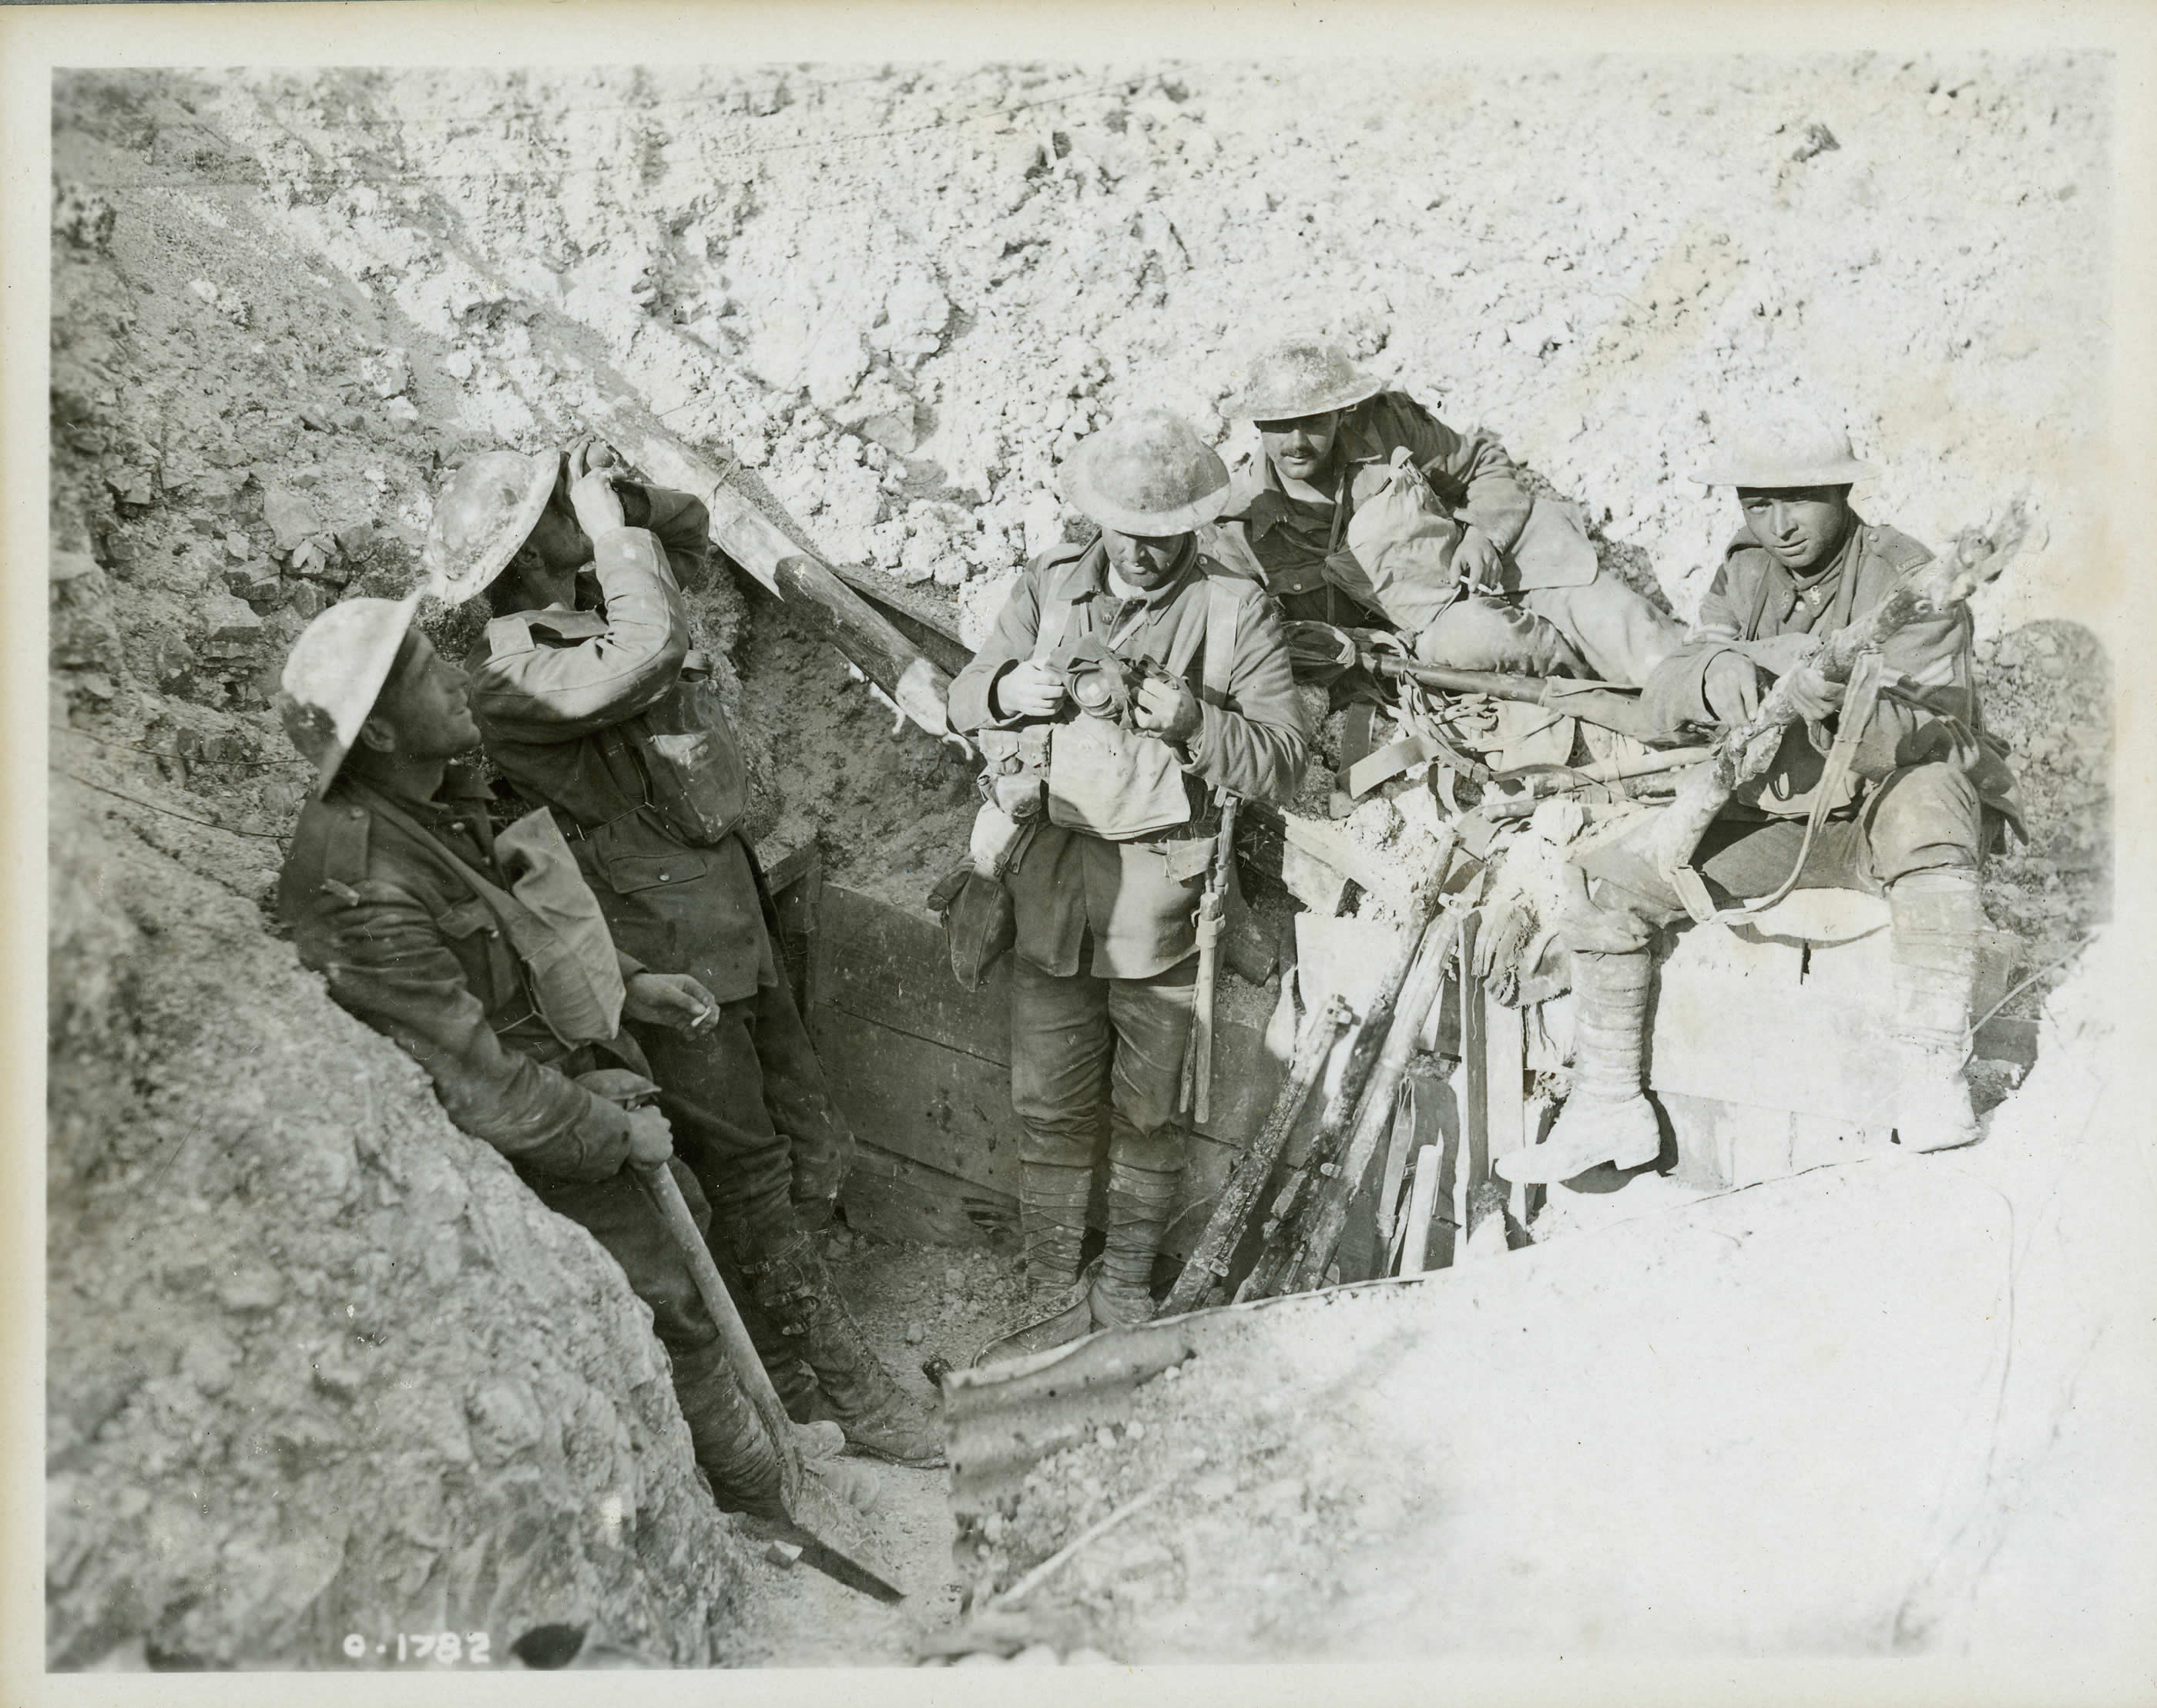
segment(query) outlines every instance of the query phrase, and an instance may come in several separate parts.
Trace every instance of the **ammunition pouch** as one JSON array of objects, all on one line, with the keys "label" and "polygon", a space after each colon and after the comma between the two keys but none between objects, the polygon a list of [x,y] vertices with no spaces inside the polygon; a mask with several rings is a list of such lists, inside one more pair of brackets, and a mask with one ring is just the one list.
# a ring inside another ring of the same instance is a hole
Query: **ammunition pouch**
[{"label": "ammunition pouch", "polygon": [[1037,817],[1042,810],[1049,768],[1051,726],[1045,724],[1032,724],[1018,729],[983,729],[974,737],[986,761],[979,782],[985,797],[1013,820],[1023,821]]},{"label": "ammunition pouch", "polygon": [[721,705],[704,654],[691,651],[669,693],[625,727],[640,731],[644,739],[637,743],[650,785],[649,803],[677,839],[689,846],[713,846],[734,830],[745,811],[749,800],[746,769],[734,733]]}]

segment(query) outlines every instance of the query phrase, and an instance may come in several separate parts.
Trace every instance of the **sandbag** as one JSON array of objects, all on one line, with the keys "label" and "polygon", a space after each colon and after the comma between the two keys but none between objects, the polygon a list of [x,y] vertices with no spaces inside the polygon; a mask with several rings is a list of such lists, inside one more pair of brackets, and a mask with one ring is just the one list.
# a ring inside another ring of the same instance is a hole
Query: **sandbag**
[{"label": "sandbag", "polygon": [[[1346,529],[1346,554],[1369,586],[1368,598],[1398,626],[1409,634],[1421,631],[1456,600],[1461,589],[1452,562],[1464,531],[1416,466],[1407,446],[1397,447],[1381,486],[1360,502]],[[1346,566],[1328,565],[1335,579],[1344,579]]]}]

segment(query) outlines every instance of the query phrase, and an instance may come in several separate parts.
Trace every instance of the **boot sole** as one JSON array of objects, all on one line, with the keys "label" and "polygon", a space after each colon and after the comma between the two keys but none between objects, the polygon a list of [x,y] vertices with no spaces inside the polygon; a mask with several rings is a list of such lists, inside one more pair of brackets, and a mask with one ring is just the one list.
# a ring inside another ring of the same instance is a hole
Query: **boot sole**
[{"label": "boot sole", "polygon": [[850,1438],[845,1451],[847,1457],[872,1459],[903,1468],[927,1469],[945,1467],[949,1462],[943,1448],[936,1449],[932,1456],[908,1456]]}]

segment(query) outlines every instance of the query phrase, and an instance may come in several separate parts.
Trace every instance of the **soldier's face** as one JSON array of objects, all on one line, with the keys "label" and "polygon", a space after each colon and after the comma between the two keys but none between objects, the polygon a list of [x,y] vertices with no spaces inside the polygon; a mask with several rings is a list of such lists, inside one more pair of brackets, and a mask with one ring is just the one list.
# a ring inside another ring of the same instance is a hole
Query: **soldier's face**
[{"label": "soldier's face", "polygon": [[1104,528],[1102,538],[1109,563],[1123,581],[1148,590],[1164,584],[1170,578],[1186,536],[1149,537],[1127,535]]},{"label": "soldier's face", "polygon": [[1737,500],[1755,540],[1788,569],[1802,574],[1825,563],[1840,546],[1851,524],[1847,485],[1795,488],[1738,488]]},{"label": "soldier's face", "polygon": [[468,752],[480,745],[481,735],[471,710],[471,684],[464,671],[441,657],[425,634],[412,630],[367,723],[379,728],[389,740],[370,739],[368,744],[412,759],[445,759]]},{"label": "soldier's face", "polygon": [[1307,482],[1321,471],[1329,460],[1336,441],[1340,411],[1330,411],[1305,417],[1257,422],[1266,455],[1278,471],[1285,477]]},{"label": "soldier's face", "polygon": [[554,604],[574,604],[576,572],[593,560],[593,548],[582,529],[558,504],[550,503],[507,567],[521,584],[522,596],[518,602],[530,608],[543,609]]}]

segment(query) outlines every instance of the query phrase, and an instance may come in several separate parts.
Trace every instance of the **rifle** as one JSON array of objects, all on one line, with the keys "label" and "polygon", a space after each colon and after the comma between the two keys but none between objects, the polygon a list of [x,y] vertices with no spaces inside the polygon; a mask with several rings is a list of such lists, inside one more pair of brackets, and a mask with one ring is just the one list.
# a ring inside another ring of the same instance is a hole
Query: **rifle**
[{"label": "rifle", "polygon": [[1181,1273],[1156,1314],[1177,1315],[1202,1307],[1214,1286],[1224,1278],[1266,1182],[1285,1146],[1290,1131],[1331,1053],[1341,1031],[1352,1017],[1345,1002],[1337,995],[1308,1016],[1290,1073],[1260,1133],[1240,1158]]},{"label": "rifle", "polygon": [[1220,948],[1233,853],[1233,836],[1238,800],[1224,790],[1215,794],[1221,810],[1221,821],[1209,859],[1207,884],[1199,903],[1196,924],[1200,959],[1195,984],[1192,1023],[1183,1058],[1178,1113],[1188,1113],[1194,1124],[1203,1124],[1209,1118],[1214,1031],[1214,1010]]},{"label": "rifle", "polygon": [[1393,1125],[1399,1084],[1433,1006],[1438,1000],[1459,932],[1458,915],[1435,918],[1425,926],[1380,1057],[1363,1091],[1345,1157],[1312,1207],[1302,1251],[1291,1266],[1290,1291],[1310,1290],[1320,1285],[1338,1248],[1351,1201]]},{"label": "rifle", "polygon": [[1287,624],[1292,659],[1300,664],[1361,667],[1383,680],[1406,680],[1446,693],[1483,695],[1532,705],[1584,720],[1646,743],[1669,739],[1669,733],[1655,725],[1636,697],[1639,690],[1608,682],[1464,670],[1421,663],[1361,641],[1354,633],[1323,622],[1300,620]]},{"label": "rifle", "polygon": [[[1701,876],[1690,863],[1700,841],[1737,788],[1764,774],[1780,750],[1785,731],[1801,717],[1791,697],[1794,670],[1778,678],[1752,719],[1726,730],[1713,746],[1709,760],[1688,774],[1671,805],[1656,816],[1646,832],[1645,849],[1651,862],[1697,923],[1709,923],[1717,913]],[[1951,569],[1928,559],[1901,573],[1882,602],[1840,630],[1820,646],[1812,660],[1830,682],[1846,683],[1861,655],[1880,647],[1917,616],[1938,614],[1966,600],[1977,579],[1972,568]]]}]

